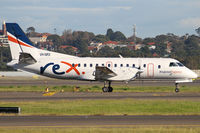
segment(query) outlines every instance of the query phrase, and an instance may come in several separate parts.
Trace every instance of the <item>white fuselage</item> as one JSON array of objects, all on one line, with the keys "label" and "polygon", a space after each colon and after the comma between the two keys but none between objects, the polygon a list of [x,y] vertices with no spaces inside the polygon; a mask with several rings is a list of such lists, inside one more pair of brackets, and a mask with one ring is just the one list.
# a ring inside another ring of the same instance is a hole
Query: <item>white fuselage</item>
[{"label": "white fuselage", "polygon": [[143,71],[140,75],[140,79],[163,79],[186,80],[190,80],[196,78],[196,74],[186,67],[184,66],[180,66],[176,64],[176,66],[170,66],[170,63],[175,63],[179,63],[177,60],[169,58],[102,58],[80,57],[69,57],[62,54],[57,53],[56,57],[54,52],[50,52],[45,54],[40,54],[40,58],[37,59],[37,63],[30,65],[25,65],[21,64],[17,65],[17,68],[42,75],[55,78],[69,79],[88,80],[95,80],[95,72],[96,66],[103,66],[108,68],[118,75],[106,80],[113,81],[127,81],[131,79],[135,76],[135,70],[141,69]]}]

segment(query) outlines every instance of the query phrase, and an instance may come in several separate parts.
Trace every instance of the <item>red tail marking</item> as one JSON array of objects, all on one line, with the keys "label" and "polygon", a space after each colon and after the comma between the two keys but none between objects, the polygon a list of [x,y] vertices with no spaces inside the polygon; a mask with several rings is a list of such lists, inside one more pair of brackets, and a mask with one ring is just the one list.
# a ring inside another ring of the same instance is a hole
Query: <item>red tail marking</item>
[{"label": "red tail marking", "polygon": [[8,35],[8,40],[15,43],[28,47],[32,48],[32,46],[26,44]]}]

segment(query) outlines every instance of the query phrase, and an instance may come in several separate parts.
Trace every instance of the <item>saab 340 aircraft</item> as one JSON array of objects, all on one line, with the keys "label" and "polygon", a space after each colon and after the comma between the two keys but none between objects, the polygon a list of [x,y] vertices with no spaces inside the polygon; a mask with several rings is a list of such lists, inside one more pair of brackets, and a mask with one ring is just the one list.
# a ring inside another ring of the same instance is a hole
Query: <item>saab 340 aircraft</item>
[{"label": "saab 340 aircraft", "polygon": [[67,79],[87,80],[92,81],[103,81],[104,83],[103,92],[112,92],[111,82],[116,81],[123,81],[127,82],[133,80],[137,78],[144,79],[167,79],[174,80],[176,85],[175,91],[179,93],[178,83],[191,82],[197,78],[197,74],[192,71],[176,60],[171,58],[125,58],[121,57],[117,58],[103,58],[81,57],[73,56],[40,49],[36,48],[26,36],[18,24],[14,23],[6,23],[7,34],[11,52],[12,61],[7,64],[15,68],[15,69],[19,69],[37,74],[54,78]]}]

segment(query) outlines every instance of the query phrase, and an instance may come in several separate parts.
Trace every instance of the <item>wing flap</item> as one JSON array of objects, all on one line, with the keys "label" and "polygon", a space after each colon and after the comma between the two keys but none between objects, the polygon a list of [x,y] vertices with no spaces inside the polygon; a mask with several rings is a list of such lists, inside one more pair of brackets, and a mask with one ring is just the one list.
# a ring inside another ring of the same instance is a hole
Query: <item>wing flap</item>
[{"label": "wing flap", "polygon": [[102,67],[98,66],[96,68],[95,75],[95,79],[98,80],[107,80],[109,78],[117,76],[117,74],[110,69],[106,67]]}]

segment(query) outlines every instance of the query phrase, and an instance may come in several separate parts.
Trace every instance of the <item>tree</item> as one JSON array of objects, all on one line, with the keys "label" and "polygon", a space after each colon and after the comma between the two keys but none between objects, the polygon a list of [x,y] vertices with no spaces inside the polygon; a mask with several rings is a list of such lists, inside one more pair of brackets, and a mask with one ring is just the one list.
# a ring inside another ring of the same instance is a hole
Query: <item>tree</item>
[{"label": "tree", "polygon": [[109,39],[107,36],[103,35],[96,35],[93,40],[94,41],[103,43],[110,40]]},{"label": "tree", "polygon": [[184,42],[180,41],[175,41],[177,42],[173,42],[172,49],[170,57],[175,58],[182,62],[185,60],[186,56],[187,52],[186,54],[185,46]]},{"label": "tree", "polygon": [[65,48],[62,50],[64,54],[65,53],[71,55],[76,55],[76,53],[72,47],[68,47],[66,48]]},{"label": "tree", "polygon": [[147,44],[153,42],[155,42],[155,38],[146,38],[143,40],[143,44]]},{"label": "tree", "polygon": [[146,46],[144,47],[143,47],[140,49],[143,54],[143,57],[151,57],[152,55],[152,54],[148,47]]},{"label": "tree", "polygon": [[126,39],[125,35],[121,32],[120,31],[116,31],[113,35],[112,41],[122,41],[126,40]]},{"label": "tree", "polygon": [[64,30],[62,34],[62,38],[64,43],[67,44],[72,44],[73,43],[73,39],[72,30],[70,29],[68,30]]},{"label": "tree", "polygon": [[113,35],[114,33],[112,29],[110,27],[107,31],[106,35],[111,41],[113,39]]},{"label": "tree", "polygon": [[200,46],[198,45],[200,41],[200,39],[196,36],[193,35],[191,36],[186,40],[185,41],[185,49],[187,52],[187,56],[194,56],[199,55],[200,57]]},{"label": "tree", "polygon": [[74,40],[73,45],[75,41],[78,40],[84,40],[88,45],[89,43],[89,42],[95,38],[95,37],[94,33],[88,32],[79,31],[75,31],[72,33],[73,37],[73,42]]},{"label": "tree", "polygon": [[35,32],[35,28],[33,27],[28,27],[26,31],[28,33]]},{"label": "tree", "polygon": [[166,44],[161,42],[160,44],[156,45],[156,48],[153,52],[157,53],[160,57],[162,57],[167,54],[166,49],[167,48]]},{"label": "tree", "polygon": [[11,58],[11,54],[10,49],[9,47],[0,47],[0,71],[8,71],[13,70],[11,71],[15,70],[13,68],[6,65],[6,64],[12,60]]},{"label": "tree", "polygon": [[31,36],[35,36],[35,28],[33,27],[28,27],[26,31],[28,36],[31,37]]},{"label": "tree", "polygon": [[79,38],[80,39],[75,40],[74,44],[75,42],[74,46],[79,49],[80,52],[79,53],[83,56],[88,56],[89,54],[88,45],[86,41],[87,40],[83,40]]},{"label": "tree", "polygon": [[47,40],[51,40],[53,43],[55,47],[56,52],[59,48],[61,44],[62,46],[62,42],[63,43],[61,38],[59,38],[61,37],[55,34],[53,35],[51,35],[47,37]]},{"label": "tree", "polygon": [[97,56],[104,57],[114,57],[118,56],[116,52],[114,51],[116,50],[114,50],[108,46],[104,46],[104,47],[100,49],[97,53]]},{"label": "tree", "polygon": [[200,37],[200,27],[196,29],[195,30]]}]

